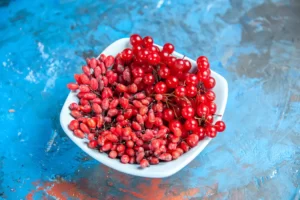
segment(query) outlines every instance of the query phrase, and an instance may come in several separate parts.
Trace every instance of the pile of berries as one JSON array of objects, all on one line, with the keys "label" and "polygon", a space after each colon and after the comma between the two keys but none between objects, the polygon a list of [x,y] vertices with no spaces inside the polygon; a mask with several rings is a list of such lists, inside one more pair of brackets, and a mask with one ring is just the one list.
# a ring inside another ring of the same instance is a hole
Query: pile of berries
[{"label": "pile of berries", "polygon": [[70,105],[71,114],[75,119],[70,122],[69,129],[73,131],[74,135],[80,138],[88,138],[88,147],[107,153],[111,159],[119,158],[122,163],[140,164],[142,168],[164,161],[170,161],[176,159],[196,145],[207,136],[213,138],[220,132],[225,131],[225,123],[221,121],[214,122],[214,115],[216,115],[217,106],[214,102],[216,95],[212,90],[217,82],[211,75],[209,60],[204,56],[200,56],[197,60],[197,68],[196,72],[190,72],[192,65],[188,59],[173,57],[174,47],[171,43],[166,43],[161,50],[153,44],[153,39],[148,36],[143,38],[137,34],[133,34],[130,38],[131,47],[124,50],[114,57],[101,54],[98,59],[94,58],[86,60],[86,65],[82,67],[83,74],[74,74],[76,83],[70,83],[66,86],[71,90],[78,92],[79,103],[74,103]]}]

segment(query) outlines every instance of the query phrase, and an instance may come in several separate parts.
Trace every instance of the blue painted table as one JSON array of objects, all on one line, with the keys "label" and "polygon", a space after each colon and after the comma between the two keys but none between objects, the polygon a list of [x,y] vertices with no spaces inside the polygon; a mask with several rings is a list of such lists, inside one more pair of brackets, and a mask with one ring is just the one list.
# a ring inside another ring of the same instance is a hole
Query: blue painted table
[{"label": "blue painted table", "polygon": [[[296,0],[258,0],[246,1],[234,0],[176,1],[172,0],[144,1],[83,1],[67,0],[43,1],[1,0],[0,5],[0,123],[1,127],[0,150],[0,199],[7,199],[252,199],[299,199],[300,169],[300,66],[300,3]],[[224,76],[229,82],[229,99],[224,118],[228,128],[214,140],[209,145],[194,161],[174,176],[164,179],[150,179],[135,177],[119,173],[104,166],[89,157],[67,138],[59,123],[59,113],[68,93],[65,84],[73,80],[74,72],[79,72],[85,57],[98,55],[107,45],[120,38],[127,37],[132,33],[153,36],[159,45],[169,41],[175,44],[177,51],[194,58],[202,54],[207,55],[212,62],[212,69]]]}]

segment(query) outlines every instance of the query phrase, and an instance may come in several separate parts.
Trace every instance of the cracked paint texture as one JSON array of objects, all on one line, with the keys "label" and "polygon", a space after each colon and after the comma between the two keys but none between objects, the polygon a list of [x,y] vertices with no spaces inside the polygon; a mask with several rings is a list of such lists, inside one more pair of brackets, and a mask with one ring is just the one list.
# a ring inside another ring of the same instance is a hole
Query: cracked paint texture
[{"label": "cracked paint texture", "polygon": [[[42,199],[103,199],[107,200],[120,199],[169,199],[173,200],[190,199],[300,199],[300,194],[300,17],[300,2],[296,0],[197,0],[177,1],[173,0],[139,1],[112,0],[108,1],[76,0],[33,1],[17,0],[0,0],[0,127],[0,199],[25,199],[29,200]],[[229,86],[228,104],[224,116],[227,126],[226,131],[218,135],[195,160],[177,174],[165,179],[151,179],[136,177],[120,173],[104,166],[92,159],[71,142],[62,130],[59,123],[59,114],[68,92],[65,85],[73,79],[73,74],[80,71],[85,57],[95,56],[111,43],[133,33],[153,36],[157,44],[172,42],[175,46],[177,51],[193,58],[203,54],[209,57],[213,69],[227,79]]]}]

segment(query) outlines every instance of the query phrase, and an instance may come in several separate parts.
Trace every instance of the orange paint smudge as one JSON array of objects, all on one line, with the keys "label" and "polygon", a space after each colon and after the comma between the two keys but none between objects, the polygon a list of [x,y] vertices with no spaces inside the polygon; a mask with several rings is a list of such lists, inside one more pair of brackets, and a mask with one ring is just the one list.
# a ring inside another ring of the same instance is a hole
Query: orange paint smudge
[{"label": "orange paint smudge", "polygon": [[135,191],[127,189],[124,189],[120,188],[119,190],[124,193],[125,196],[124,199],[132,199],[132,197],[141,198],[139,199],[148,200],[154,200],[152,199],[162,200],[167,198],[171,200],[186,200],[194,196],[198,193],[199,193],[200,189],[196,188],[190,188],[184,191],[176,192],[176,194],[172,193],[168,193],[169,189],[170,189],[170,185],[167,185],[167,187],[164,187],[160,184],[162,183],[162,179],[150,179],[150,184],[140,183],[137,187]]},{"label": "orange paint smudge", "polygon": [[[32,191],[28,194],[26,196],[26,200],[33,200],[33,195],[37,192],[43,190],[43,188],[39,187],[37,187],[37,189]],[[38,183],[34,182],[33,185],[37,184]]]},{"label": "orange paint smudge", "polygon": [[33,195],[34,195],[33,191],[31,192],[30,193],[26,195],[26,200],[33,200]]},{"label": "orange paint smudge", "polygon": [[69,196],[70,197],[73,197],[79,199],[92,200],[96,200],[96,198],[92,198],[89,196],[80,192],[77,187],[76,184],[68,182],[62,181],[64,182],[45,182],[44,185],[43,185],[32,191],[26,196],[26,200],[33,200],[33,195],[37,192],[42,190],[48,195],[60,200],[67,200]]},{"label": "orange paint smudge", "polygon": [[143,195],[136,192],[127,190],[120,188],[119,190],[122,192],[131,194],[133,196],[139,198],[143,198],[144,196]]},{"label": "orange paint smudge", "polygon": [[190,189],[189,189],[185,191],[180,192],[179,195],[178,195],[171,197],[170,196],[170,200],[187,200],[199,193],[200,189],[196,188],[192,188]]}]

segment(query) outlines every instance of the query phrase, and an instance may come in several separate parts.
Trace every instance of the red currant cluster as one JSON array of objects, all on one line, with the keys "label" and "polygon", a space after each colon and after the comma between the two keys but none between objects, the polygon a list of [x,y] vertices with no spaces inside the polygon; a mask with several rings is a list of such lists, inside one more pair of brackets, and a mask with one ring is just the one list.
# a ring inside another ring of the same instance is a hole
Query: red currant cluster
[{"label": "red currant cluster", "polygon": [[170,43],[166,43],[161,50],[153,44],[153,39],[148,36],[143,38],[135,33],[130,38],[131,48],[125,49],[115,57],[102,55],[97,59],[87,59],[87,65],[82,67],[83,74],[75,74],[76,83],[71,83],[67,85],[69,89],[78,92],[79,103],[70,104],[71,115],[75,118],[69,125],[69,129],[73,131],[75,136],[82,138],[87,137],[89,141],[88,146],[108,154],[110,158],[120,158],[122,163],[138,163],[143,168],[153,164],[157,164],[162,161],[170,161],[176,159],[195,145],[206,136],[213,138],[217,133],[225,130],[225,123],[221,121],[213,122],[216,111],[215,94],[211,89],[215,86],[216,82],[214,78],[210,76],[210,66],[208,60],[205,56],[200,56],[197,60],[197,72],[193,73],[189,72],[192,66],[189,60],[172,56],[175,47]]}]

